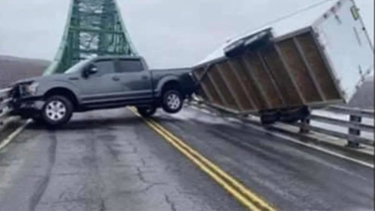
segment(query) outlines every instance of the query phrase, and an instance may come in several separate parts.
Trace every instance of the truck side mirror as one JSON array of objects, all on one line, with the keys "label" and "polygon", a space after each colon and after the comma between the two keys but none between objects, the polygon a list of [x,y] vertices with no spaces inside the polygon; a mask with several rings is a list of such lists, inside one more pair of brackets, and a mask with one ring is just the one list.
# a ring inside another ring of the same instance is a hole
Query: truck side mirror
[{"label": "truck side mirror", "polygon": [[94,65],[90,65],[88,68],[88,74],[90,75],[94,74],[98,72],[98,68]]},{"label": "truck side mirror", "polygon": [[84,77],[89,77],[87,76],[92,75],[98,72],[98,68],[94,65],[92,64],[90,65],[84,69],[83,74]]}]

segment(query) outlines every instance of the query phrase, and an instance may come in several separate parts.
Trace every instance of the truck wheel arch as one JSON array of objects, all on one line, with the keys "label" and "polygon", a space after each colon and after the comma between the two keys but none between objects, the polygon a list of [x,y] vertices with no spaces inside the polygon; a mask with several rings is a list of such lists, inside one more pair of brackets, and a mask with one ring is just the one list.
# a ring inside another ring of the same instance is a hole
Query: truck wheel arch
[{"label": "truck wheel arch", "polygon": [[67,88],[61,87],[56,87],[47,91],[44,95],[44,99],[48,99],[50,97],[55,95],[59,95],[67,97],[72,103],[75,109],[76,108],[80,105],[79,104],[78,99],[75,93],[71,90]]},{"label": "truck wheel arch", "polygon": [[168,80],[170,81],[166,81],[162,86],[161,93],[161,95],[167,91],[171,89],[174,89],[178,91],[182,92],[181,88],[181,84],[176,80]]},{"label": "truck wheel arch", "polygon": [[156,96],[159,97],[162,95],[163,89],[165,89],[166,85],[172,83],[177,83],[178,85],[178,78],[172,75],[166,75],[156,82],[155,86]]}]

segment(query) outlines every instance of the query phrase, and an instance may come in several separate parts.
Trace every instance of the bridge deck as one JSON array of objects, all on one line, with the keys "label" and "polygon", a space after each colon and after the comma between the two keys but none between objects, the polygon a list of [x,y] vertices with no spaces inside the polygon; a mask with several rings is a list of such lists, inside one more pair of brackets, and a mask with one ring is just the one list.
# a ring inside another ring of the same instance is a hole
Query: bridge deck
[{"label": "bridge deck", "polygon": [[[0,210],[193,210],[240,210],[245,209],[239,203],[184,156],[130,111],[122,109],[117,109],[76,115],[72,122],[63,128],[55,131],[47,131],[35,125],[31,125],[4,150],[0,154]],[[265,200],[280,210],[373,210],[373,169],[303,146],[277,138],[243,125],[236,124],[190,108],[186,108],[178,115],[167,115],[159,112],[154,119],[182,140],[242,183]]]}]

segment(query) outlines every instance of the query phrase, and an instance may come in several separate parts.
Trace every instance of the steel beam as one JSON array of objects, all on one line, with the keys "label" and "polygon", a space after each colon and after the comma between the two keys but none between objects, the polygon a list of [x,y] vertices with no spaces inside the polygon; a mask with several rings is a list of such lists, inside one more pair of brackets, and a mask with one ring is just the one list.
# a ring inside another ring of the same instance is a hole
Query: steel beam
[{"label": "steel beam", "polygon": [[245,94],[249,103],[251,104],[253,110],[257,109],[257,105],[254,102],[251,96],[251,95],[246,87],[246,86],[241,79],[241,78],[238,73],[236,69],[233,66],[232,62],[229,60],[228,59],[229,68],[230,66],[231,70],[235,75],[235,76],[239,82],[241,87]]},{"label": "steel beam", "polygon": [[257,90],[260,94],[261,95],[263,100],[266,104],[267,108],[271,108],[272,106],[272,105],[269,98],[268,99],[267,95],[264,90],[260,83],[257,81],[253,73],[252,72],[253,67],[252,66],[249,61],[245,58],[244,57],[243,62],[244,60],[245,70],[250,77],[252,82],[255,86]]},{"label": "steel beam", "polygon": [[266,73],[272,84],[273,89],[275,90],[280,100],[283,104],[283,106],[285,106],[287,105],[280,90],[279,89],[278,85],[277,85],[273,75],[272,75],[270,70],[264,58],[259,51],[258,53],[257,51],[257,55],[259,59],[260,60],[265,73]]},{"label": "steel beam", "polygon": [[63,38],[61,42],[59,50],[51,66],[46,70],[45,74],[63,73],[70,67],[81,60],[94,56],[114,55],[137,56],[138,54],[131,41],[121,17],[121,14],[115,1],[116,0],[71,0],[71,4]]},{"label": "steel beam", "polygon": [[287,72],[292,82],[292,83],[296,90],[300,99],[304,105],[306,102],[306,100],[303,95],[301,91],[299,86],[297,85],[296,80],[290,69],[290,68],[278,44],[275,44],[275,48],[277,53],[283,64],[283,65]]},{"label": "steel beam", "polygon": [[309,63],[307,59],[304,51],[301,45],[299,40],[295,37],[293,37],[293,41],[302,59],[305,66],[306,67],[310,77],[312,79],[313,83],[319,94],[322,101],[326,101],[327,99],[318,82],[318,80],[315,75],[313,69]]},{"label": "steel beam", "polygon": [[223,73],[223,69],[219,66],[221,65],[217,65],[215,66],[219,69],[217,70],[219,74],[219,75],[222,79],[223,80],[226,87],[229,92],[232,96],[235,102],[237,107],[241,112],[245,110],[242,105],[239,99],[238,93],[235,92],[232,86],[228,81],[229,79],[225,77]]}]

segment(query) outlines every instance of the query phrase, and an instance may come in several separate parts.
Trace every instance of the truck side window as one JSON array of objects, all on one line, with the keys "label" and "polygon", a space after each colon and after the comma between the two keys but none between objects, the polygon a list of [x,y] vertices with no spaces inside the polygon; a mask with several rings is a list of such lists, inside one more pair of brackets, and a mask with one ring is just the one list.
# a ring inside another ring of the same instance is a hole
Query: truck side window
[{"label": "truck side window", "polygon": [[117,63],[116,72],[120,73],[135,72],[139,72],[144,70],[144,68],[142,62],[139,60],[133,59],[135,60],[118,60]]},{"label": "truck side window", "polygon": [[98,61],[93,64],[98,68],[98,72],[95,74],[93,75],[97,77],[100,76],[107,74],[115,73],[115,70],[113,61],[108,60],[104,60],[102,61]]}]

